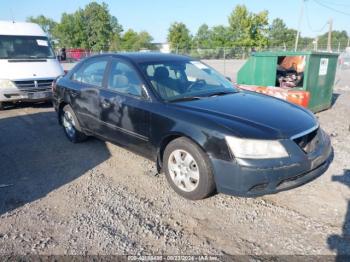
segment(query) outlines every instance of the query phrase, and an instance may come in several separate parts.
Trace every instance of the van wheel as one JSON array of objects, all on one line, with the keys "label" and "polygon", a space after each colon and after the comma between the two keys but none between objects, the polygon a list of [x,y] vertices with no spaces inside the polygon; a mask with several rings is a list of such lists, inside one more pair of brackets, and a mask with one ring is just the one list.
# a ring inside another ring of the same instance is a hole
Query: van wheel
[{"label": "van wheel", "polygon": [[208,157],[202,149],[189,139],[183,137],[174,140],[169,143],[164,152],[164,156],[163,158],[166,176],[167,179],[174,191],[185,198],[192,200],[196,200],[203,199],[213,194],[216,187],[210,162]]},{"label": "van wheel", "polygon": [[77,128],[77,125],[79,125],[78,121],[74,112],[70,105],[66,105],[63,109],[61,115],[61,122],[63,126],[64,130],[65,133],[68,139],[73,143],[77,143],[85,141],[87,137],[84,133],[80,132]]}]

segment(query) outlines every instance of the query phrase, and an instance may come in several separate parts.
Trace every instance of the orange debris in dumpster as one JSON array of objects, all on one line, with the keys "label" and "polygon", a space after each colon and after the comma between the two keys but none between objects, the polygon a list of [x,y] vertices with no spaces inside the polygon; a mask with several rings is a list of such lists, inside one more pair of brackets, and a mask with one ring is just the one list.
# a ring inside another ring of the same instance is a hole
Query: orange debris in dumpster
[{"label": "orange debris in dumpster", "polygon": [[310,94],[308,91],[288,89],[285,88],[273,87],[256,86],[250,85],[237,85],[237,87],[241,89],[255,92],[260,93],[278,98],[298,105],[307,108],[310,100]]}]

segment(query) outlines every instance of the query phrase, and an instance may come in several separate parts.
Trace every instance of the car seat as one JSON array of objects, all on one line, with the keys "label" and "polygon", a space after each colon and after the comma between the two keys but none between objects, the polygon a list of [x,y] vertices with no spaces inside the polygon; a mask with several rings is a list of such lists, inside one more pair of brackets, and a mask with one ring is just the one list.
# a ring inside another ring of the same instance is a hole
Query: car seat
[{"label": "car seat", "polygon": [[161,97],[166,99],[167,98],[179,95],[180,94],[177,89],[178,89],[174,80],[169,77],[169,72],[167,68],[163,66],[161,67],[157,67],[155,70],[153,78],[151,81],[153,86],[158,92],[161,96]]}]

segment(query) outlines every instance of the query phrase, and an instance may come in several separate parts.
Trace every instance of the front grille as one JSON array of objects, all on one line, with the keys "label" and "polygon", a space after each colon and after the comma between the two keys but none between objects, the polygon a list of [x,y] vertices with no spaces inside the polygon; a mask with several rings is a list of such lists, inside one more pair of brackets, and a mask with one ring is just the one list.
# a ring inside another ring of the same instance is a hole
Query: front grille
[{"label": "front grille", "polygon": [[314,152],[320,143],[322,138],[322,134],[320,129],[319,128],[307,134],[292,140],[306,153],[310,153]]},{"label": "front grille", "polygon": [[51,84],[52,86],[53,79],[46,79],[44,80],[32,80],[18,81],[14,81],[14,82],[18,88],[22,91],[33,92],[37,92],[44,91],[48,89],[51,89]]}]

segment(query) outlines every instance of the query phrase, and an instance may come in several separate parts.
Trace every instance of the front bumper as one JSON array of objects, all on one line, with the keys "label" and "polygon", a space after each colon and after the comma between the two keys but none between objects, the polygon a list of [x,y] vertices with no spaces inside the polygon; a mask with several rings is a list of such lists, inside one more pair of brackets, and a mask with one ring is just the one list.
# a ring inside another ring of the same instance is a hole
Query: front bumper
[{"label": "front bumper", "polygon": [[27,101],[37,101],[50,100],[52,97],[52,90],[49,88],[42,89],[28,90],[21,90],[17,88],[2,88],[4,89],[0,89],[0,102],[6,102]]},{"label": "front bumper", "polygon": [[332,160],[333,153],[329,137],[324,134],[324,140],[315,151],[309,154],[304,153],[292,140],[286,142],[285,146],[290,154],[289,158],[265,160],[247,160],[237,159],[233,161],[227,161],[211,158],[217,189],[220,192],[232,195],[251,197],[275,193],[297,187],[311,181],[324,173],[327,169]]}]

